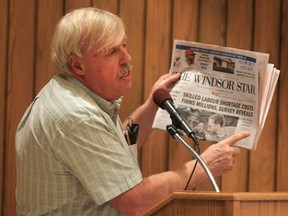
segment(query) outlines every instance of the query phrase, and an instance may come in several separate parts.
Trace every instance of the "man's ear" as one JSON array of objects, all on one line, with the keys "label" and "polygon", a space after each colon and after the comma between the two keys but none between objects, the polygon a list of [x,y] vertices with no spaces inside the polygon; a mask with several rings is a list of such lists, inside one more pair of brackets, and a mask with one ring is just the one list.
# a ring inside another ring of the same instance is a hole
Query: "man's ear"
[{"label": "man's ear", "polygon": [[84,75],[83,66],[82,68],[82,63],[79,57],[74,55],[70,55],[69,58],[69,62],[71,70],[72,73],[77,76],[81,76]]}]

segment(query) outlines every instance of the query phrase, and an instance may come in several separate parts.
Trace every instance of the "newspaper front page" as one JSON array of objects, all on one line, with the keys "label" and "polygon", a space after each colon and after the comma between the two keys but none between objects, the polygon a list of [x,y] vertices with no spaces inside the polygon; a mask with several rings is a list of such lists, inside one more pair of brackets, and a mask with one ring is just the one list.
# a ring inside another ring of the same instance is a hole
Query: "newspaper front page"
[{"label": "newspaper front page", "polygon": [[[270,105],[271,100],[264,98],[264,89],[267,88],[267,70],[269,54],[249,51],[226,47],[179,40],[174,41],[171,64],[170,73],[181,73],[181,78],[173,87],[170,92],[172,98],[175,106],[181,115],[186,121],[199,139],[215,142],[222,140],[240,131],[249,131],[251,135],[246,139],[237,143],[237,146],[248,149],[255,150],[266,116],[261,104]],[[172,124],[169,114],[166,111],[159,108],[152,127],[166,131],[166,126]],[[274,89],[270,87],[270,91],[274,92]]]}]

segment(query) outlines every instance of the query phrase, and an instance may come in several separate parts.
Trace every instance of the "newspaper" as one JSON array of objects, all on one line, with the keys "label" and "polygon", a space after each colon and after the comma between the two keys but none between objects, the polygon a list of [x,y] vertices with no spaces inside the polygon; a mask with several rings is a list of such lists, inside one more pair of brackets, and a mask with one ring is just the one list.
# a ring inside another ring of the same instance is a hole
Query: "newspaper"
[{"label": "newspaper", "polygon": [[[189,125],[198,139],[216,142],[222,140],[240,131],[250,131],[250,137],[239,142],[235,145],[251,150],[255,150],[265,122],[280,71],[274,68],[274,65],[268,64],[269,54],[213,45],[179,40],[174,40],[171,64],[169,73],[181,73],[181,79],[171,88],[170,93],[176,108]],[[166,130],[166,126],[172,124],[168,112],[159,108],[154,119],[153,128]]]}]

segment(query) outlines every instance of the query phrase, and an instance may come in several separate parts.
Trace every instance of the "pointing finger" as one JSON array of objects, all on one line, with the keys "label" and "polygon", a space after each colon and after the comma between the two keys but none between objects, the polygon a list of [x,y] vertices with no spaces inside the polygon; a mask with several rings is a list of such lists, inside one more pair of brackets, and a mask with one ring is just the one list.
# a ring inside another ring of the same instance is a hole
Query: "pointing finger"
[{"label": "pointing finger", "polygon": [[221,141],[221,143],[226,143],[230,145],[231,146],[232,146],[237,142],[249,136],[251,134],[247,131],[243,131],[245,132],[241,132],[233,135],[226,139]]}]

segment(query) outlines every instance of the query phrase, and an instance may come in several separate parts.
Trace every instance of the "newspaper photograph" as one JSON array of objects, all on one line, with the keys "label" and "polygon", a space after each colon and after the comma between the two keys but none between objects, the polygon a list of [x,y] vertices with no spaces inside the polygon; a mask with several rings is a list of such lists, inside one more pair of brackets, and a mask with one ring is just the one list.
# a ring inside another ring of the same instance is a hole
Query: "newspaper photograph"
[{"label": "newspaper photograph", "polygon": [[[170,69],[169,73],[181,73],[181,79],[171,88],[170,93],[174,104],[178,111],[188,124],[199,140],[205,140],[213,142],[217,142],[226,138],[240,131],[249,131],[251,136],[237,143],[237,146],[251,150],[255,150],[264,124],[274,91],[278,77],[279,71],[274,69],[273,65],[268,64],[269,54],[213,45],[187,41],[175,40],[174,42]],[[168,112],[159,108],[153,124],[153,128],[166,130],[166,126],[172,124]]]}]

